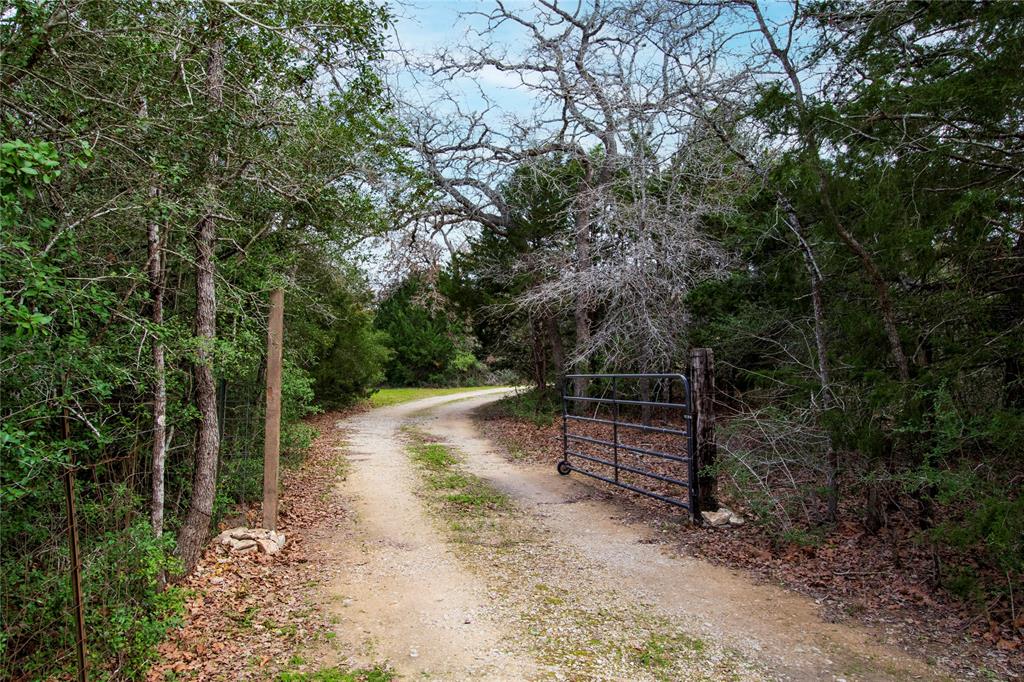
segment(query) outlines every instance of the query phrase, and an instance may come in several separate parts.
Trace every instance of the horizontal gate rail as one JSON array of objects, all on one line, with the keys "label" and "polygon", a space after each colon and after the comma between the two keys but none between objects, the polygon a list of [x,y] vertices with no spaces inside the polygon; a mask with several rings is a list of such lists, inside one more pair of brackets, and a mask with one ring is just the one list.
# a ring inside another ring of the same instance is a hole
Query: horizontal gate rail
[{"label": "horizontal gate rail", "polygon": [[688,505],[674,498],[668,497],[652,491],[648,490],[623,482],[619,481],[585,470],[573,468],[572,470],[585,475],[644,495],[650,497],[657,499],[669,504],[680,507],[689,509]]},{"label": "horizontal gate rail", "polygon": [[566,414],[564,417],[571,420],[591,422],[613,425],[616,424],[620,427],[631,428],[644,431],[671,434],[683,436],[688,436],[687,431],[662,427],[658,427],[632,423],[602,419],[577,415]]},{"label": "horizontal gate rail", "polygon": [[[687,486],[687,481],[666,476],[634,467],[621,463],[616,463],[601,458],[571,450],[567,454],[585,459],[589,461],[602,464],[654,479],[683,486]],[[685,502],[680,504],[685,506]]]},{"label": "horizontal gate rail", "polygon": [[572,434],[567,434],[567,439],[613,447],[639,454],[644,454],[668,460],[684,463],[688,463],[689,458],[670,454],[658,451],[600,439]]},{"label": "horizontal gate rail", "polygon": [[[562,390],[563,434],[563,456],[558,465],[559,473],[565,475],[574,472],[689,510],[694,516],[699,506],[696,489],[694,421],[690,382],[683,374],[655,373],[651,374],[571,374],[565,376]],[[663,434],[681,439],[677,447],[658,445],[667,448],[668,452],[648,447],[648,442],[633,444],[620,440],[620,428],[649,433]],[[638,407],[644,410],[644,422],[649,419],[650,409],[661,408],[663,417],[659,424],[640,423],[622,418],[619,410],[624,407],[626,413]],[[682,488],[679,495],[644,487],[639,482],[621,479],[622,472]],[[612,434],[610,439],[573,431],[571,425],[589,423],[611,428]],[[597,385],[605,391],[602,395],[576,395],[569,392],[574,380],[583,380],[584,385]],[[639,399],[620,396],[621,382],[638,382],[642,388]],[[591,404],[593,416],[570,414],[569,404]],[[570,447],[570,442],[595,446],[604,452],[586,452]],[[664,463],[659,471],[646,468],[645,457],[654,458]],[[684,423],[683,428],[676,428],[669,419],[672,413]],[[665,401],[657,400],[663,385],[668,395]],[[673,388],[681,384],[682,390],[673,401]],[[677,476],[671,470],[675,465],[683,465]],[[620,452],[630,454],[626,462],[621,461]],[[654,400],[650,391],[654,383]]]},{"label": "horizontal gate rail", "polygon": [[603,398],[587,397],[565,396],[566,400],[580,401],[584,402],[611,403],[622,405],[642,405],[669,408],[685,409],[689,406],[685,404],[669,403],[665,403],[649,401],[625,399]]}]

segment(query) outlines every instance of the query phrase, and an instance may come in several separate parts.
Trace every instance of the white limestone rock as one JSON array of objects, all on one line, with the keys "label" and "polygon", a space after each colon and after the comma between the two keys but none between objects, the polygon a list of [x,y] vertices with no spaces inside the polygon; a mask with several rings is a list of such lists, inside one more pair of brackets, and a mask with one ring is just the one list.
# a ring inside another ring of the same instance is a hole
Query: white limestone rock
[{"label": "white limestone rock", "polygon": [[227,547],[232,553],[247,554],[257,550],[269,555],[274,554],[284,548],[286,541],[284,534],[269,529],[237,527],[221,532],[214,541]]},{"label": "white limestone rock", "polygon": [[727,508],[723,507],[716,511],[702,511],[702,516],[705,522],[709,524],[713,527],[722,527],[727,525],[730,523],[730,519],[734,516],[733,512]]}]

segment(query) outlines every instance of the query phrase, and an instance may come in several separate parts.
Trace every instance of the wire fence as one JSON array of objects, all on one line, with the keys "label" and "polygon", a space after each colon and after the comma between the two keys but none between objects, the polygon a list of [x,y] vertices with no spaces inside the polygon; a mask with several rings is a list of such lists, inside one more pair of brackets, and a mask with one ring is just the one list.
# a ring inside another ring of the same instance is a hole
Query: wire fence
[{"label": "wire fence", "polygon": [[[168,531],[162,539],[154,538],[146,512],[151,474],[145,433],[140,433],[135,447],[117,455],[82,464],[71,472],[76,503],[73,516],[68,512],[64,464],[46,463],[52,485],[43,493],[3,502],[0,558],[0,681],[82,679],[77,654],[78,632],[72,568],[75,564],[70,539],[73,525],[77,528],[80,552],[79,570],[89,679],[138,677],[155,654],[159,634],[175,620],[168,597],[158,586],[164,573],[173,566],[169,555],[176,522],[187,504],[191,478],[191,430],[178,428],[168,463]],[[237,504],[252,504],[262,499],[264,411],[264,374],[261,369],[250,376],[223,380],[217,388],[220,443],[216,517]]]},{"label": "wire fence", "polygon": [[265,409],[264,391],[265,377],[262,367],[252,380],[221,381],[218,390],[220,445],[218,488],[220,494],[235,503],[248,504],[262,500],[264,423]]},{"label": "wire fence", "polygon": [[[17,679],[23,675],[34,680],[35,668],[44,663],[49,670],[74,670],[77,666],[75,647],[77,630],[70,576],[73,563],[68,540],[70,527],[66,516],[56,509],[54,514],[36,516],[33,537],[38,539],[32,551],[25,553],[24,548],[33,543],[24,543],[19,549],[17,561],[9,554],[3,560],[2,593],[3,633],[0,637],[0,679]],[[45,662],[35,654],[47,649]],[[55,497],[54,506],[63,501]],[[55,487],[63,488],[58,480]]]}]

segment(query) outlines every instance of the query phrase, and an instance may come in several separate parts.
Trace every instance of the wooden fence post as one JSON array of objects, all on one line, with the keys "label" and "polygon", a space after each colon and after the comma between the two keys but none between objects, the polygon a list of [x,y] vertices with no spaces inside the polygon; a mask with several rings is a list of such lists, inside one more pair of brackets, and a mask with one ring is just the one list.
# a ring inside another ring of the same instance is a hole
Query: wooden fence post
[{"label": "wooden fence post", "polygon": [[280,437],[281,399],[283,332],[283,290],[279,288],[272,291],[270,299],[271,306],[268,329],[267,356],[264,464],[263,497],[263,528],[276,530],[278,511],[278,480]]},{"label": "wooden fence post", "polygon": [[698,510],[716,511],[718,508],[716,475],[712,473],[717,457],[714,398],[715,394],[714,371],[714,356],[711,348],[695,348],[690,351],[690,376],[695,423],[694,428],[696,438],[695,459],[695,469],[697,476]]}]

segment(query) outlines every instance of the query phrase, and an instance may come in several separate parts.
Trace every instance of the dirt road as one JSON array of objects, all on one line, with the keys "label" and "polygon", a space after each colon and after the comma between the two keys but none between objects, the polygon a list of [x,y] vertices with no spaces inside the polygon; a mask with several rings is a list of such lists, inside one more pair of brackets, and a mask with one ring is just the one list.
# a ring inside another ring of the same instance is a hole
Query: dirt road
[{"label": "dirt road", "polygon": [[[944,679],[926,663],[885,645],[881,632],[822,621],[813,601],[770,585],[756,584],[742,574],[669,552],[648,526],[621,524],[614,507],[595,498],[593,485],[573,477],[560,477],[551,469],[511,462],[479,435],[469,416],[473,409],[504,394],[498,389],[420,400],[359,415],[342,424],[349,436],[347,452],[352,467],[341,492],[352,502],[355,541],[337,542],[343,569],[329,587],[328,602],[337,619],[338,649],[354,653],[354,663],[389,662],[401,676],[437,679],[767,679],[834,680]],[[507,511],[474,521],[477,534],[466,534],[466,522],[443,517],[429,506],[421,473],[408,454],[410,428],[448,445],[460,458],[459,468],[507,496]]]}]

